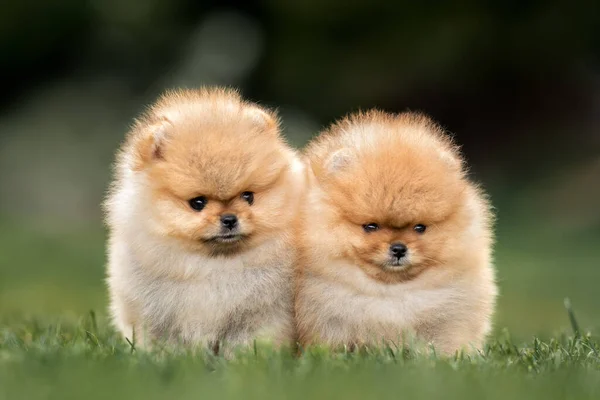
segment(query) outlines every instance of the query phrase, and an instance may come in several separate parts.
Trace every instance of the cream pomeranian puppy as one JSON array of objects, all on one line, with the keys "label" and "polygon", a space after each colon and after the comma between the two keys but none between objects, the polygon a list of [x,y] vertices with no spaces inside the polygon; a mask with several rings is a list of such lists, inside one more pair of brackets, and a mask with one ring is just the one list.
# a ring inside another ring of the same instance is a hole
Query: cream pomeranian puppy
[{"label": "cream pomeranian puppy", "polygon": [[280,136],[277,118],[272,112],[241,99],[237,92],[223,89],[169,91],[132,128],[117,157],[116,176],[105,204],[110,235],[108,246],[108,282],[114,323],[123,334],[131,339],[134,333],[144,346],[150,341],[166,339],[172,342],[213,347],[246,345],[257,339],[266,339],[283,345],[294,339],[293,306],[293,268],[296,258],[295,230],[298,206],[303,195],[305,173],[299,158]]},{"label": "cream pomeranian puppy", "polygon": [[462,348],[479,348],[490,328],[496,293],[491,256],[492,236],[490,207],[481,190],[466,177],[462,159],[456,147],[440,127],[423,115],[408,113],[396,115],[373,111],[350,116],[334,125],[310,143],[305,153],[310,167],[310,190],[304,212],[303,252],[299,266],[295,307],[298,333],[301,345],[320,343],[332,346],[379,345],[400,341],[404,332],[435,345],[435,349],[447,354]]}]

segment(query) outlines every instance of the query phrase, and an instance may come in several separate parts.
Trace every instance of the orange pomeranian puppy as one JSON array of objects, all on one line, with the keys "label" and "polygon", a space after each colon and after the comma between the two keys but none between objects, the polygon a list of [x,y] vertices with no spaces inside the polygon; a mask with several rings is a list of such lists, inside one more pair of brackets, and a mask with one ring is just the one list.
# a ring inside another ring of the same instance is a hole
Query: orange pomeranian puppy
[{"label": "orange pomeranian puppy", "polygon": [[294,339],[293,306],[293,266],[296,260],[296,213],[303,194],[305,174],[300,159],[281,139],[276,116],[271,112],[241,99],[237,92],[221,89],[172,91],[165,95],[136,123],[119,153],[116,166],[116,177],[105,205],[110,236],[108,247],[108,282],[114,323],[123,334],[131,339],[134,333],[144,344],[157,339],[193,345],[206,345],[215,349],[224,344],[228,348],[251,343],[255,338],[286,344]]},{"label": "orange pomeranian puppy", "polygon": [[422,115],[410,113],[395,115],[373,111],[354,115],[335,124],[310,143],[305,153],[312,170],[309,196],[305,208],[304,246],[298,273],[295,305],[298,334],[302,345],[320,343],[332,346],[379,345],[400,341],[404,332],[433,344],[437,350],[447,353],[480,346],[489,330],[496,294],[491,258],[492,233],[490,208],[481,191],[466,178],[461,157],[455,145],[434,122]]}]

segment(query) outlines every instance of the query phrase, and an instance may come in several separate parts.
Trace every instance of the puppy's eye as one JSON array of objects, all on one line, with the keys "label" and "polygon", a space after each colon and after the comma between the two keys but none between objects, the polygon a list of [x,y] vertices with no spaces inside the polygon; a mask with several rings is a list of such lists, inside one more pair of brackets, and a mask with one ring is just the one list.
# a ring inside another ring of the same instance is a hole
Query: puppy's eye
[{"label": "puppy's eye", "polygon": [[375,223],[364,224],[363,227],[364,231],[368,233],[376,231],[379,229],[379,225]]},{"label": "puppy's eye", "polygon": [[246,191],[241,194],[241,198],[248,202],[249,205],[252,205],[254,201],[254,193],[252,192]]},{"label": "puppy's eye", "polygon": [[206,205],[208,201],[206,197],[204,196],[200,196],[192,199],[188,201],[188,202],[192,209],[196,210],[197,211],[201,211]]},{"label": "puppy's eye", "polygon": [[424,233],[426,230],[426,226],[422,224],[418,224],[413,227],[413,230],[418,233]]}]

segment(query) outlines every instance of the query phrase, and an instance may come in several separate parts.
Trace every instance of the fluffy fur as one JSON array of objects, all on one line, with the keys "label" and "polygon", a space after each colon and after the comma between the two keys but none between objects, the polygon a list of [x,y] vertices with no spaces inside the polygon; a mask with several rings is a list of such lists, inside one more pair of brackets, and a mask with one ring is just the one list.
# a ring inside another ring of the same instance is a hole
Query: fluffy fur
[{"label": "fluffy fur", "polygon": [[[173,91],[166,94],[135,124],[118,154],[115,179],[105,204],[110,235],[108,246],[108,283],[111,301],[110,309],[116,326],[125,336],[132,338],[134,331],[143,344],[158,339],[213,346],[244,345],[263,338],[284,344],[293,339],[293,268],[296,258],[294,229],[297,209],[302,196],[305,174],[300,160],[281,138],[276,117],[272,112],[242,100],[236,92],[223,89]],[[238,223],[233,231],[226,229],[220,219],[224,214],[237,215]],[[193,210],[188,201],[201,196],[207,202],[201,211]],[[248,192],[253,192],[254,200],[243,196]]]},{"label": "fluffy fur", "polygon": [[[398,343],[404,333],[415,334],[444,353],[480,346],[489,330],[496,294],[491,256],[492,237],[490,208],[481,190],[467,179],[461,157],[456,147],[440,127],[425,116],[409,113],[394,115],[374,111],[351,116],[332,126],[309,144],[305,154],[311,170],[309,197],[305,207],[302,260],[299,264],[295,310],[300,341],[304,346],[321,342],[332,346],[377,345],[390,341]],[[400,243],[407,248],[404,258],[394,257],[390,247]],[[427,228],[422,234],[414,230],[419,223]]]}]

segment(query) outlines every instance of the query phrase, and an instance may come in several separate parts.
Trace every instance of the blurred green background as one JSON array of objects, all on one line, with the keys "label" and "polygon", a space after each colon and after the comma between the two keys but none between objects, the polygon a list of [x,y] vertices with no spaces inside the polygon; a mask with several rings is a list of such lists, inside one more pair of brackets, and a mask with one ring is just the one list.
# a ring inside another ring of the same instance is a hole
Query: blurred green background
[{"label": "blurred green background", "polygon": [[0,68],[3,82],[0,103],[0,318],[24,315],[80,315],[91,309],[105,315],[107,302],[104,284],[104,234],[100,204],[109,179],[112,156],[133,118],[165,88],[219,84],[240,87],[246,97],[279,110],[288,140],[299,147],[328,123],[353,110],[376,107],[391,111],[420,110],[430,114],[455,135],[471,165],[473,175],[490,193],[498,215],[496,263],[501,293],[496,321],[497,332],[507,327],[515,337],[526,339],[534,334],[549,335],[569,327],[562,299],[570,297],[581,327],[600,329],[600,9],[598,1],[476,1],[442,2],[307,0],[249,2],[174,0],[66,0],[62,1],[10,0],[0,5]]}]

